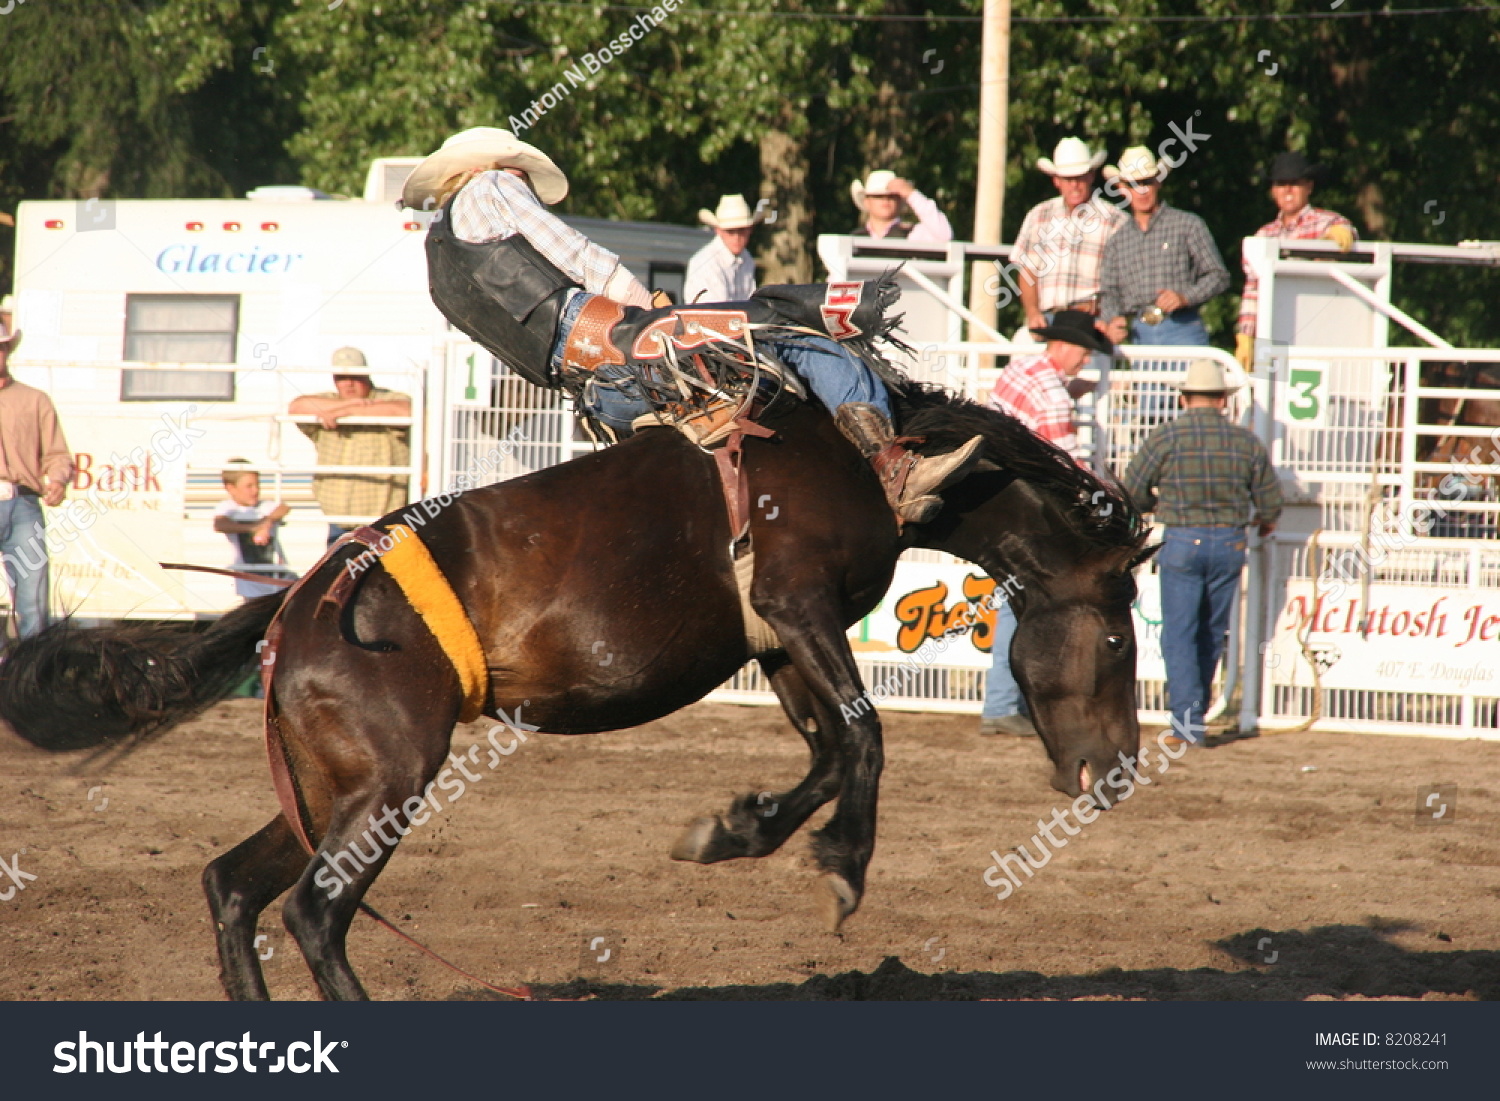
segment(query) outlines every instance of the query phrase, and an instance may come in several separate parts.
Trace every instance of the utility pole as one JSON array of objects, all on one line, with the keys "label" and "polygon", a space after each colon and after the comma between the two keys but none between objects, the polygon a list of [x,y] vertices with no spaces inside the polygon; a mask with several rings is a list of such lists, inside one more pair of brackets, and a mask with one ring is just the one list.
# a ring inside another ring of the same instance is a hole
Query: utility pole
[{"label": "utility pole", "polygon": [[[976,244],[999,244],[1004,198],[1008,109],[1011,0],[984,0],[979,127],[979,154],[973,239]],[[969,309],[993,328],[997,317],[995,267],[991,262],[975,262],[970,272]],[[971,332],[970,340],[984,339],[979,334]]]}]

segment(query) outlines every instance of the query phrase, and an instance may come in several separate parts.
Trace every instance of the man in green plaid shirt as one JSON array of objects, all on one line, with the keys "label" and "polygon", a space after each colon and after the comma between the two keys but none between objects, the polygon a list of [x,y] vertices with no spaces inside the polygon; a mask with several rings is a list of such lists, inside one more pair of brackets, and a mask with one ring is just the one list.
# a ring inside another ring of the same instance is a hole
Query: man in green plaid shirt
[{"label": "man in green plaid shirt", "polygon": [[1166,529],[1158,562],[1162,613],[1161,646],[1167,674],[1168,704],[1177,738],[1168,737],[1169,744],[1183,741],[1202,745],[1205,712],[1214,675],[1225,648],[1229,621],[1246,555],[1246,527],[1254,521],[1263,537],[1273,532],[1283,504],[1277,476],[1263,445],[1249,430],[1229,423],[1224,414],[1230,391],[1221,367],[1211,359],[1194,361],[1180,386],[1184,410],[1178,418],[1155,428],[1126,470],[1124,485],[1142,512],[1153,512]]}]

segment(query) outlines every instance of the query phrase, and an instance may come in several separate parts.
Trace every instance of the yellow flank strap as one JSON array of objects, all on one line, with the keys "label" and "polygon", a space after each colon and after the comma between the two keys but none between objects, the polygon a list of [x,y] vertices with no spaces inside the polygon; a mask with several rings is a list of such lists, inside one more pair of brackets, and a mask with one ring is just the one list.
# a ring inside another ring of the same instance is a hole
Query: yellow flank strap
[{"label": "yellow flank strap", "polygon": [[420,538],[407,526],[397,524],[387,531],[394,545],[380,557],[380,562],[396,581],[406,597],[436,638],[458,675],[465,698],[459,719],[467,723],[480,716],[488,695],[488,671],[479,637],[452,588]]}]

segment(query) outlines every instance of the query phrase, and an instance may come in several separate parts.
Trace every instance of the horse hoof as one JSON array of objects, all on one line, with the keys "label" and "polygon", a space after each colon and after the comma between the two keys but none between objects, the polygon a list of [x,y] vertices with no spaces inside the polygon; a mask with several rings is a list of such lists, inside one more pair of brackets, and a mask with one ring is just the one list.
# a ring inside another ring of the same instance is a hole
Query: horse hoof
[{"label": "horse hoof", "polygon": [[708,864],[724,858],[722,850],[725,832],[719,818],[703,817],[695,820],[675,843],[669,855],[674,860]]},{"label": "horse hoof", "polygon": [[842,924],[858,907],[859,899],[851,885],[843,876],[831,873],[824,876],[822,882],[823,889],[819,894],[819,906],[820,914],[828,931],[836,934],[840,932]]}]

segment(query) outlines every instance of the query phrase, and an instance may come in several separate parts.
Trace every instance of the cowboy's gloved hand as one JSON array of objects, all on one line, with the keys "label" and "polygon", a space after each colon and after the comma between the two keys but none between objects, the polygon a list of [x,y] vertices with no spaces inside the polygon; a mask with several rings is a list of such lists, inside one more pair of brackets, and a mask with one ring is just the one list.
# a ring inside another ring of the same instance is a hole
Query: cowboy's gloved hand
[{"label": "cowboy's gloved hand", "polygon": [[1235,337],[1235,358],[1247,372],[1252,370],[1254,353],[1254,338],[1249,334],[1237,333]]},{"label": "cowboy's gloved hand", "polygon": [[1353,231],[1346,225],[1333,225],[1324,233],[1324,238],[1336,242],[1342,252],[1349,252],[1353,245],[1355,240]]}]

